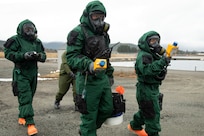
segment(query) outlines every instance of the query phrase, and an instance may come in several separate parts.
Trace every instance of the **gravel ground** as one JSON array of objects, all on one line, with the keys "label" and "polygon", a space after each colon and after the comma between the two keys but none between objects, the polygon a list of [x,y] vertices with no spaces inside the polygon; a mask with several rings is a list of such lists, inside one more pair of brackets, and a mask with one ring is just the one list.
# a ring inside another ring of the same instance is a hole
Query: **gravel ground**
[{"label": "gravel ground", "polygon": [[[204,94],[203,90],[204,86],[204,72],[174,71],[169,71],[167,76],[160,88],[161,91],[164,95],[163,109],[161,112],[161,121],[162,131],[159,135],[163,136],[200,136],[204,134],[204,119],[203,115],[204,111]],[[33,105],[35,113],[35,117],[34,118],[39,132],[37,136],[77,136],[80,122],[80,114],[74,111],[74,105],[71,91],[68,92],[63,99],[61,103],[61,109],[57,110],[54,109],[53,104],[55,99],[55,95],[58,89],[58,79],[51,79],[53,80],[39,81],[36,94],[34,98]],[[116,126],[111,126],[103,125],[97,132],[98,136],[133,136],[133,134],[127,130],[127,125],[138,108],[135,97],[135,87],[136,79],[133,68],[128,68],[116,67],[114,72],[119,73],[115,78],[115,83],[112,88],[114,92],[115,86],[121,85],[125,88],[125,92],[124,96],[126,100],[126,113],[124,114],[123,123]],[[18,103],[16,97],[13,96],[11,90],[11,82],[0,82],[0,132],[0,136],[26,136],[27,128],[22,126],[19,126],[17,122],[18,108]],[[11,78],[12,72],[13,64],[9,61],[2,59],[0,61],[0,78]],[[39,63],[39,72],[41,75],[45,75],[57,69],[57,62],[47,62],[43,64]]]}]

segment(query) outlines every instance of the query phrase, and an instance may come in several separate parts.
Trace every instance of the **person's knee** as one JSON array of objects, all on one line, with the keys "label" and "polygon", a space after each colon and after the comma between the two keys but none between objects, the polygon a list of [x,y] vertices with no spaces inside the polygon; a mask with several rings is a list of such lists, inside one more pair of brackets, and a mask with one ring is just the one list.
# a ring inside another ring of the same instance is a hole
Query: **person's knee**
[{"label": "person's knee", "polygon": [[155,116],[154,104],[152,100],[144,100],[139,102],[140,108],[145,118],[154,118]]}]

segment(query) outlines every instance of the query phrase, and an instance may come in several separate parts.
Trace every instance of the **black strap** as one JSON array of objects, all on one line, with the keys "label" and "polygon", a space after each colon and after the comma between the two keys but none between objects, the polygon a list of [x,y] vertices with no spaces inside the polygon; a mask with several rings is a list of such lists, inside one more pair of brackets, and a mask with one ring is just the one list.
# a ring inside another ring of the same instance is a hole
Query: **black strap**
[{"label": "black strap", "polygon": [[82,24],[80,24],[80,25],[85,36],[85,40],[86,39],[88,38],[88,34],[86,30],[84,25]]},{"label": "black strap", "polygon": [[5,49],[6,48],[10,48],[10,47],[15,40],[11,38],[9,38],[4,44]]}]

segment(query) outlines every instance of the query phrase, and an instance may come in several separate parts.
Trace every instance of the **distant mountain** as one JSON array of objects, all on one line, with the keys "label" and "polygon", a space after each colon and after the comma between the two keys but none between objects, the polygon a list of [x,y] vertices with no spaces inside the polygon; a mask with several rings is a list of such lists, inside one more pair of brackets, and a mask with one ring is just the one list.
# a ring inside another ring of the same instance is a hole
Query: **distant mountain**
[{"label": "distant mountain", "polygon": [[0,51],[3,51],[3,44],[6,42],[4,41],[0,40]]},{"label": "distant mountain", "polygon": [[43,45],[45,49],[50,49],[57,50],[61,48],[61,47],[65,45],[65,43],[61,42],[44,42]]},{"label": "distant mountain", "polygon": [[[45,49],[49,49],[56,50],[60,49],[63,45],[64,46],[65,43],[61,42],[43,42],[43,45]],[[6,42],[1,40],[0,40],[0,51],[3,50],[3,44]]]},{"label": "distant mountain", "polygon": [[[112,43],[110,44],[110,47],[113,47],[113,50],[112,50],[113,52],[117,52],[118,49],[120,46],[128,46],[132,48],[133,47],[137,48],[137,45],[136,44],[132,44],[132,43],[119,43],[119,44],[115,45],[116,43]],[[115,45],[115,46],[114,45]],[[114,47],[113,46],[114,46]]]},{"label": "distant mountain", "polygon": [[0,47],[3,47],[3,44],[6,42],[1,40],[0,40]]},{"label": "distant mountain", "polygon": [[[66,43],[60,42],[50,42],[46,43],[43,43],[43,44],[46,49],[51,49],[55,50],[62,49],[66,49],[66,45],[67,47]],[[114,46],[113,50],[113,51],[117,51],[118,47],[122,46],[126,46],[135,47],[137,48],[137,45],[136,44],[128,43],[120,43],[115,46],[114,45],[117,43],[111,43],[110,46],[111,47]]]},{"label": "distant mountain", "polygon": [[[45,49],[57,50],[60,49],[66,49],[66,43],[62,42],[57,42],[53,41],[55,42],[43,42],[43,45]],[[137,45],[130,43],[120,43],[114,47],[113,50],[113,51],[117,51],[118,47],[122,46],[123,44],[123,46],[126,45],[131,47],[135,47]],[[0,40],[0,51],[3,50],[3,44],[6,42],[1,40]],[[113,43],[109,45],[111,46],[109,47],[115,46],[113,45],[117,43]]]}]

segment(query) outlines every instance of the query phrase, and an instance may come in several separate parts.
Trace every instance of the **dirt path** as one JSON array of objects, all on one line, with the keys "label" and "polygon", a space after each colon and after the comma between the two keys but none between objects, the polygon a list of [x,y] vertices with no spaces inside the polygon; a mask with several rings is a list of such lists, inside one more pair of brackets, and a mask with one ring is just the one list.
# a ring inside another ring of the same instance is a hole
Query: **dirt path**
[{"label": "dirt path", "polygon": [[[160,89],[164,96],[163,110],[161,113],[161,123],[162,129],[161,136],[200,136],[204,134],[204,119],[203,115],[204,111],[204,94],[203,90],[204,86],[204,72],[173,71],[168,71],[168,74]],[[35,116],[34,118],[39,132],[37,136],[77,136],[80,122],[80,114],[74,111],[72,93],[70,90],[62,101],[60,110],[55,110],[53,106],[55,95],[58,89],[57,85],[58,81],[57,79],[52,79],[54,80],[39,81],[37,90],[33,104],[35,112]],[[98,130],[98,136],[134,136],[126,129],[127,125],[138,108],[135,98],[135,84],[136,80],[134,74],[133,76],[134,70],[131,68],[115,68],[116,72],[123,73],[119,76],[115,76],[115,83],[113,89],[118,85],[122,85],[125,89],[126,108],[126,112],[124,115],[124,121],[122,124],[115,126],[109,126],[103,125],[101,129]],[[1,136],[26,136],[27,127],[17,125],[18,105],[16,97],[12,96],[11,89],[11,82],[0,82],[0,128]],[[13,64],[8,61],[0,60],[1,65],[0,68],[0,77],[11,77],[11,72]],[[47,62],[43,64],[39,64],[39,71],[41,74],[50,74],[48,73],[57,69],[57,63]],[[124,75],[132,75],[128,77]]]}]

